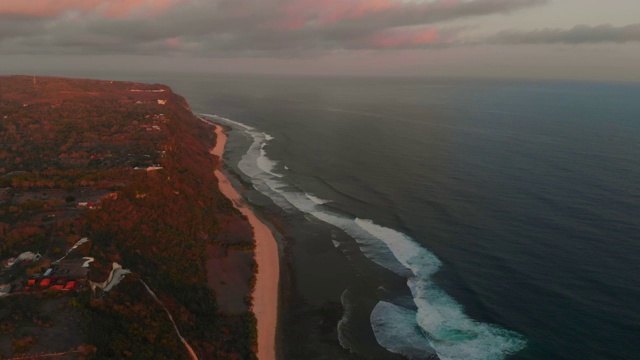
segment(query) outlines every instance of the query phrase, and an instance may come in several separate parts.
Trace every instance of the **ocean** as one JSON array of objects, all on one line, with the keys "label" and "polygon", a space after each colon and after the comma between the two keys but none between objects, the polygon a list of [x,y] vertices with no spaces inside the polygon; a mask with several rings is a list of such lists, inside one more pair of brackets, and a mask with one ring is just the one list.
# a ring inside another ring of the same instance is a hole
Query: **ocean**
[{"label": "ocean", "polygon": [[[139,80],[166,83],[188,99],[194,111],[230,128],[225,161],[228,170],[255,206],[278,218],[292,299],[284,304],[281,337],[286,358],[394,358],[396,353],[410,359],[425,359],[436,353],[440,359],[640,359],[640,88],[640,84],[577,82],[544,82],[391,78],[324,78],[164,75]],[[292,345],[306,333],[319,337],[305,345]]]}]

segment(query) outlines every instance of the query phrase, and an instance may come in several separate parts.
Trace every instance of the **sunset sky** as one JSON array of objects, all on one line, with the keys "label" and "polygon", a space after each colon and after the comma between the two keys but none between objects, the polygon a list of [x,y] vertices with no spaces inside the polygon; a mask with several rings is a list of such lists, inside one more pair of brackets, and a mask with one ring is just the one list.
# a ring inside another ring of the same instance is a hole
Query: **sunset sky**
[{"label": "sunset sky", "polygon": [[0,73],[21,73],[79,69],[131,71],[149,70],[328,75],[388,75],[510,77],[557,79],[640,80],[640,0],[630,0],[335,0],[0,0]]}]

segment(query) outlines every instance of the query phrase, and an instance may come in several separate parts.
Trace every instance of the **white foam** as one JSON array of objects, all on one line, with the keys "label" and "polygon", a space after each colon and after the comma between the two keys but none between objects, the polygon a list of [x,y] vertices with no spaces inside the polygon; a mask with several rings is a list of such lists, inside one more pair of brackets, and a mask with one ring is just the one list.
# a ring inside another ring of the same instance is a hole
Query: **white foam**
[{"label": "white foam", "polygon": [[245,129],[246,130],[253,130],[254,128],[242,123],[234,121],[230,119],[226,118],[213,114],[209,114],[203,113],[202,116],[209,117],[222,122],[230,123],[234,125]]},{"label": "white foam", "polygon": [[398,260],[415,275],[427,278],[436,272],[440,268],[441,264],[440,260],[434,255],[416,243],[409,237],[402,233],[392,229],[374,224],[371,220],[356,218],[355,223],[373,237],[385,243],[394,256]]},{"label": "white foam", "polygon": [[[252,179],[255,188],[272,199],[275,203],[286,211],[295,209],[343,230],[357,242],[362,253],[372,261],[406,278],[418,310],[409,318],[403,310],[390,305],[383,304],[376,310],[375,319],[379,329],[376,336],[383,346],[392,351],[400,351],[399,345],[392,345],[389,339],[394,329],[388,325],[387,317],[401,319],[405,322],[402,326],[419,326],[424,335],[423,340],[434,348],[441,360],[463,359],[468,360],[499,360],[523,348],[526,343],[518,334],[496,326],[477,322],[467,317],[459,304],[431,281],[431,277],[441,266],[440,260],[404,233],[375,224],[372,220],[346,217],[322,206],[327,202],[293,187],[282,179],[282,175],[273,173],[275,163],[270,160],[264,147],[268,139],[266,134],[234,121],[223,119],[228,123],[252,136],[253,143],[238,165],[241,171]],[[351,311],[345,305],[345,316]],[[407,352],[409,348],[402,346],[403,351]],[[332,239],[335,246],[339,243]],[[345,323],[341,320],[338,327]]]},{"label": "white foam", "polygon": [[325,200],[308,193],[305,193],[305,195],[308,199],[312,201],[316,204],[318,205],[322,205],[330,202],[329,200]]},{"label": "white foam", "polygon": [[348,301],[348,294],[349,290],[347,289],[341,294],[341,303],[344,310],[342,318],[339,321],[337,325],[338,339],[342,347],[346,349],[351,349],[346,333],[345,329],[351,318],[353,314],[353,307],[354,307],[350,301]]},{"label": "white foam", "polygon": [[376,339],[379,344],[391,352],[402,355],[411,360],[418,360],[425,359],[434,354],[434,350],[415,323],[416,312],[385,301],[380,301],[374,308],[370,316],[371,325]]},{"label": "white foam", "polygon": [[261,170],[271,175],[278,177],[282,177],[283,175],[278,174],[274,172],[277,165],[277,162],[272,160],[268,158],[264,149],[264,144],[263,144],[260,149],[260,155],[257,159],[257,163]]},{"label": "white foam", "polygon": [[526,341],[517,333],[503,329],[495,325],[476,322],[465,315],[461,306],[447,294],[429,281],[415,277],[409,280],[409,284],[414,297],[414,301],[418,307],[417,322],[426,334],[441,360],[473,359],[494,360],[504,359],[507,355],[517,352],[525,347]]},{"label": "white foam", "polygon": [[502,359],[507,355],[520,350],[525,346],[525,342],[518,334],[493,325],[476,322],[465,315],[462,307],[451,297],[433,283],[430,278],[440,267],[441,263],[437,257],[417,244],[409,237],[392,229],[377,225],[369,220],[356,219],[357,224],[377,238],[385,242],[394,255],[406,268],[410,269],[413,275],[408,277],[407,283],[411,291],[418,310],[416,314],[416,321],[425,333],[441,360],[456,359]]},{"label": "white foam", "polygon": [[282,177],[282,175],[276,173],[274,169],[275,169],[278,163],[267,157],[265,147],[268,141],[273,140],[274,137],[264,132],[255,131],[255,129],[244,124],[220,116],[209,114],[201,114],[222,122],[243,129],[246,133],[252,137],[253,141],[248,152],[243,157],[239,164],[239,166],[243,172],[253,178],[261,173],[254,168],[256,164],[261,171],[276,177]]},{"label": "white foam", "polygon": [[321,220],[337,227],[343,230],[357,242],[362,253],[368,258],[379,265],[401,276],[405,277],[411,275],[410,271],[399,262],[393,255],[385,244],[364,231],[359,227],[354,219],[348,218],[341,215],[334,214],[325,210],[315,211],[311,214]]}]

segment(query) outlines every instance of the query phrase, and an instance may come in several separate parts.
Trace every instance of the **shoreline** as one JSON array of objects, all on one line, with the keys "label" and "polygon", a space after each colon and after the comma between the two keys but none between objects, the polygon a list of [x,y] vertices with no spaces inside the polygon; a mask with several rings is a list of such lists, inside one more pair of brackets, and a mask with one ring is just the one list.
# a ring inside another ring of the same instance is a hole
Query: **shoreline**
[{"label": "shoreline", "polygon": [[[277,236],[282,236],[282,256],[280,263],[281,269],[278,287],[282,289],[278,299],[279,308],[288,310],[278,314],[278,326],[276,334],[275,358],[285,358],[318,360],[326,358],[341,359],[369,358],[374,359],[389,359],[400,360],[402,356],[392,353],[378,344],[371,329],[368,313],[351,320],[357,328],[353,330],[360,345],[356,348],[343,346],[339,338],[338,322],[343,319],[345,310],[341,300],[345,289],[355,286],[361,292],[361,283],[347,259],[337,254],[333,243],[327,242],[306,243],[298,240],[307,237],[310,232],[324,238],[331,238],[335,231],[325,226],[307,222],[302,213],[294,215],[298,218],[293,222],[304,226],[291,225],[290,218],[282,217],[281,210],[265,195],[254,189],[240,177],[234,167],[227,165],[227,175],[215,173],[220,182],[232,180],[236,187],[250,194],[256,191],[257,198],[251,197],[251,206],[255,214],[265,221]],[[215,155],[222,157],[225,143],[227,139],[224,125],[198,117],[204,122],[215,127],[215,131],[220,141],[216,142]],[[333,265],[329,268],[324,268],[325,260]],[[237,208],[238,204],[235,199],[227,196]],[[303,261],[299,262],[294,259],[294,252]],[[216,169],[222,168],[222,163],[220,159]],[[323,254],[321,259],[315,258],[318,253]],[[247,205],[244,199],[240,198],[241,204]],[[231,159],[236,163],[235,155],[231,155]],[[323,268],[322,272],[318,273],[317,268]],[[258,200],[261,196],[265,196],[265,200]],[[367,309],[373,309],[374,303]],[[306,284],[317,284],[310,287]],[[365,284],[365,291],[369,288]],[[263,358],[258,354],[259,360]]]},{"label": "shoreline", "polygon": [[252,295],[253,299],[252,310],[257,320],[257,350],[256,354],[259,360],[276,360],[276,329],[278,321],[279,287],[280,276],[278,244],[273,234],[267,225],[259,219],[246,202],[231,184],[229,180],[220,170],[222,159],[227,138],[220,125],[201,119],[207,123],[215,126],[216,142],[211,154],[219,157],[218,167],[213,171],[218,181],[219,189],[247,219],[254,231],[255,249],[255,259],[257,267],[256,282]]}]

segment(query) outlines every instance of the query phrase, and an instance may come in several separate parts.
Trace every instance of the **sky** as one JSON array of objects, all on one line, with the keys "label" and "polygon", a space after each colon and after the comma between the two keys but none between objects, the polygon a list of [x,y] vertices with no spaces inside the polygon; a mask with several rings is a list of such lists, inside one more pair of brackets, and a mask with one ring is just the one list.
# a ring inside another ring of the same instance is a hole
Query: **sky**
[{"label": "sky", "polygon": [[640,1],[635,0],[109,0],[0,0],[0,73],[46,73],[66,70],[99,71],[170,71],[312,75],[352,75],[472,77],[640,81]]}]

